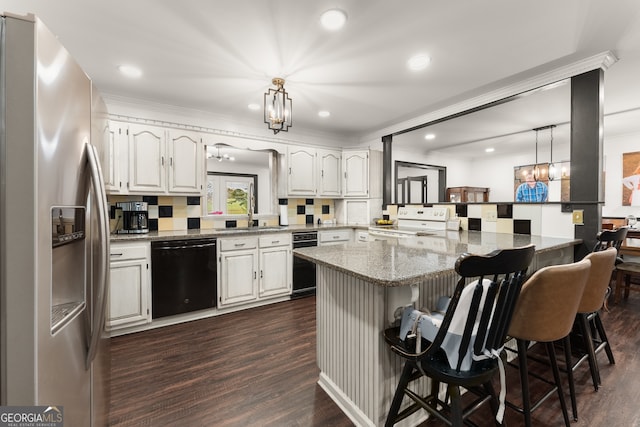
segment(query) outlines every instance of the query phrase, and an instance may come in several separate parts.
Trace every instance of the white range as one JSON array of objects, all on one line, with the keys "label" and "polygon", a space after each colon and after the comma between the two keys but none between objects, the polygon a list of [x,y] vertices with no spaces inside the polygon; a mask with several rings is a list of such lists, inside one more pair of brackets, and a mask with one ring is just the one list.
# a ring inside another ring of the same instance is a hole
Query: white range
[{"label": "white range", "polygon": [[449,209],[445,207],[426,207],[411,205],[403,206],[398,209],[398,218],[396,226],[373,226],[369,227],[369,233],[372,236],[389,237],[408,237],[424,235],[433,235],[447,230],[447,223],[449,220]]}]

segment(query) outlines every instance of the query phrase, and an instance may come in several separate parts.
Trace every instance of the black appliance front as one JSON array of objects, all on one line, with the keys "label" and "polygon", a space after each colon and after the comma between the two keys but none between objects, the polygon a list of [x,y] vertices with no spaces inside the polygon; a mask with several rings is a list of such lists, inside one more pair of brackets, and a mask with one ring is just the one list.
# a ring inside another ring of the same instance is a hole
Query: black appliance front
[{"label": "black appliance front", "polygon": [[[314,295],[316,294],[316,266],[313,262],[294,256],[293,261],[293,287],[291,299]],[[293,248],[314,247],[318,245],[317,238],[317,232],[302,232],[292,233],[293,241]]]},{"label": "black appliance front", "polygon": [[191,239],[189,240],[159,241],[152,241],[151,245],[152,259],[152,319],[216,307],[217,291],[217,266],[216,239]]}]

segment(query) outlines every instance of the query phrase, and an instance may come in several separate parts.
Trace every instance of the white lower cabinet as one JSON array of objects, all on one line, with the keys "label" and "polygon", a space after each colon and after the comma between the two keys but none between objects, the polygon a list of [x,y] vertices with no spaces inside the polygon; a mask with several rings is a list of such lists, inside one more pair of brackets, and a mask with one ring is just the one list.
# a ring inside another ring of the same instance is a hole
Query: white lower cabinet
[{"label": "white lower cabinet", "polygon": [[257,237],[247,237],[243,238],[218,239],[218,292],[219,298],[218,307],[222,308],[239,304],[251,302],[257,300],[257,282],[258,260]]},{"label": "white lower cabinet", "polygon": [[122,328],[151,323],[150,296],[150,243],[122,243],[112,242],[110,246],[110,277],[109,300],[106,319],[106,329],[111,331]]},{"label": "white lower cabinet", "polygon": [[219,298],[218,307],[222,308],[255,302],[264,299],[291,294],[292,285],[292,260],[291,237],[290,233],[278,233],[260,237],[254,236],[238,238],[223,238],[218,240],[218,290]]},{"label": "white lower cabinet", "polygon": [[290,233],[282,233],[265,236],[259,239],[260,268],[259,293],[259,297],[263,298],[288,295],[292,292],[292,238]]}]

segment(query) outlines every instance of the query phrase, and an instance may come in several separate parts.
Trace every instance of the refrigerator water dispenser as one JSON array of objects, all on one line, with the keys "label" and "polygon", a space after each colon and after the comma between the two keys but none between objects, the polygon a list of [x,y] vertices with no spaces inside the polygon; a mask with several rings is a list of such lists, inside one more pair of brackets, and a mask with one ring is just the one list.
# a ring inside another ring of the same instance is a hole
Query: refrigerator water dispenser
[{"label": "refrigerator water dispenser", "polygon": [[51,310],[51,334],[53,335],[83,311],[86,305],[85,294],[86,263],[85,216],[85,207],[54,206],[51,211],[52,247]]}]

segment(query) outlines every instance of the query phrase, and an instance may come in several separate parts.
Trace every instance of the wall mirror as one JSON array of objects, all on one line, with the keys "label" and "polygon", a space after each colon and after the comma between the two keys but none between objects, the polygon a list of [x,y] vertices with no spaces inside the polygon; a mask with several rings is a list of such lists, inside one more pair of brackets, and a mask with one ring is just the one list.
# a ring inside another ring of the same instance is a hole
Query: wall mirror
[{"label": "wall mirror", "polygon": [[444,198],[444,193],[446,186],[446,168],[427,164],[408,162],[396,160],[394,164],[395,188],[395,204],[415,204],[436,203]]},{"label": "wall mirror", "polygon": [[[393,162],[419,158],[424,160],[423,165],[412,169],[417,177],[425,165],[436,178],[441,168],[446,168],[444,179],[438,182],[438,201],[446,201],[444,187],[470,186],[475,187],[486,187],[490,189],[490,202],[514,202],[514,168],[535,163],[562,163],[566,168],[570,159],[570,150],[571,84],[569,79],[512,96],[496,102],[450,116],[393,136]],[[396,172],[394,168],[392,200],[399,204],[404,197],[399,191],[403,178],[403,168]],[[549,201],[561,202],[562,191],[559,179],[557,183],[551,183]],[[537,149],[534,129],[543,127],[553,125],[553,144],[548,131],[539,131]],[[425,139],[430,133],[434,138]]]},{"label": "wall mirror", "polygon": [[256,214],[272,214],[276,212],[277,199],[275,192],[275,166],[276,150],[251,150],[235,147],[225,144],[206,145],[207,158],[206,162],[207,172],[207,196],[204,205],[204,215],[213,215],[238,216],[243,207],[246,209],[246,202],[250,188],[254,191]]}]

